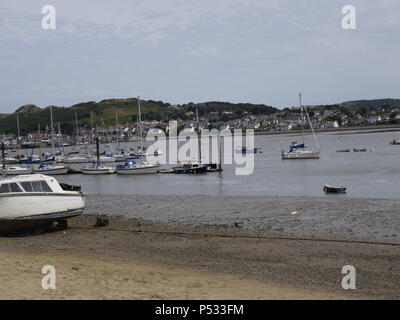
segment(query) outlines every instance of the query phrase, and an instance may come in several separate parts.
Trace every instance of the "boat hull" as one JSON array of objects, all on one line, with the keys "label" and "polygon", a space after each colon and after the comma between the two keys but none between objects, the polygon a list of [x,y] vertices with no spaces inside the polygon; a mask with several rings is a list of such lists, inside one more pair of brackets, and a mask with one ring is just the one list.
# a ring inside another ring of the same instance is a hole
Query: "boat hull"
[{"label": "boat hull", "polygon": [[323,190],[325,191],[323,192],[330,193],[346,193],[347,188],[342,186],[324,186]]},{"label": "boat hull", "polygon": [[126,175],[144,174],[148,174],[157,173],[160,167],[161,166],[149,166],[145,167],[141,167],[123,168],[117,168],[116,171],[117,174]]},{"label": "boat hull", "polygon": [[69,168],[67,167],[63,167],[63,168],[45,169],[40,169],[34,170],[34,173],[40,174],[51,175],[64,175],[68,173]]},{"label": "boat hull", "polygon": [[100,175],[111,174],[115,173],[115,168],[82,168],[81,170],[83,175]]},{"label": "boat hull", "polygon": [[282,159],[292,160],[297,159],[319,159],[320,157],[320,153],[318,152],[296,153],[298,152],[290,152],[288,153],[282,153]]},{"label": "boat hull", "polygon": [[176,167],[175,169],[175,173],[178,174],[192,174],[207,173],[208,167],[206,166],[201,166],[203,167],[189,168],[184,168]]},{"label": "boat hull", "polygon": [[18,168],[14,169],[12,168],[8,168],[5,170],[0,170],[0,172],[8,176],[23,175],[29,174],[33,173],[33,170],[30,168]]},{"label": "boat hull", "polygon": [[32,193],[10,194],[0,194],[0,205],[1,209],[0,216],[0,221],[31,221],[35,220],[48,221],[55,221],[70,218],[82,214],[85,206],[85,199],[84,194],[77,192],[70,192],[66,193]]}]

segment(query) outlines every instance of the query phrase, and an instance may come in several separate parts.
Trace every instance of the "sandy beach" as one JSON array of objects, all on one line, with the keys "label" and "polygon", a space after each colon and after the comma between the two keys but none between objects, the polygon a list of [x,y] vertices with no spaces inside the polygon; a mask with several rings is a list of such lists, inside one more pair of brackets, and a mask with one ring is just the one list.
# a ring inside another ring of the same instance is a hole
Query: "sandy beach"
[{"label": "sandy beach", "polygon": [[[215,217],[198,217],[197,212],[202,212],[218,200],[211,197],[195,196],[190,197],[193,210],[185,213],[186,205],[174,196],[170,203],[165,198],[157,196],[141,197],[141,201],[133,196],[131,202],[121,201],[120,196],[91,196],[88,200],[87,216],[70,220],[70,229],[31,236],[0,237],[1,299],[399,299],[400,273],[398,269],[400,243],[396,242],[397,238],[384,235],[397,234],[393,226],[386,222],[396,201],[381,200],[361,201],[365,205],[351,212],[350,208],[360,200],[348,199],[343,203],[327,199],[328,203],[315,203],[315,199],[306,199],[301,203],[302,213],[295,217],[290,214],[294,209],[294,199],[251,199],[254,207],[250,207],[244,198],[224,199],[219,209],[240,213],[222,218],[219,210],[209,214]],[[343,265],[354,265],[357,272],[357,290],[344,290],[341,286]],[[43,290],[41,286],[42,276],[42,265],[55,265],[57,284],[56,290]],[[108,217],[110,224],[104,228],[93,228],[95,218],[108,210],[104,203],[123,203],[118,211]],[[379,209],[382,213],[373,219],[377,232],[373,234],[374,226],[366,227],[364,222],[354,223],[347,230],[340,227],[361,213],[372,216]],[[333,215],[329,223],[312,215],[318,206],[325,206],[342,217],[340,224]],[[146,213],[156,211],[156,206],[163,207],[164,219],[158,219]],[[353,215],[340,212],[340,206],[346,206]],[[261,213],[257,221],[254,213],[262,211],[265,222],[261,224]],[[125,212],[132,212],[129,218]],[[374,235],[368,240],[368,234]],[[271,228],[264,227],[271,223]]]}]

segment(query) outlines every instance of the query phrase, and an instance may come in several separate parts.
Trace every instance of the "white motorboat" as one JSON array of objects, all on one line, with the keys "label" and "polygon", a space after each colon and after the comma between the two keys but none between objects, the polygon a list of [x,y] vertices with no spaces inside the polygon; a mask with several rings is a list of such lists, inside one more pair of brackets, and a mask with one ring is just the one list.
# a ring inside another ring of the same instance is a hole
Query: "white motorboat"
[{"label": "white motorboat", "polygon": [[118,165],[116,168],[116,173],[119,174],[129,175],[138,174],[146,174],[157,173],[160,168],[160,165],[158,164],[153,165],[147,162],[142,162],[138,164],[133,161],[128,161],[123,165]]},{"label": "white motorboat", "polygon": [[69,191],[75,189],[70,186],[59,184],[55,178],[49,176],[38,174],[32,175],[23,175],[12,178],[0,178],[0,231],[10,231],[24,228],[52,224],[54,221],[66,224],[64,220],[83,213],[85,205],[85,195],[79,191]]},{"label": "white motorboat", "polygon": [[63,175],[68,173],[69,168],[65,166],[61,165],[55,165],[47,163],[41,163],[39,166],[35,167],[34,166],[33,172],[35,173],[39,173],[49,175]]},{"label": "white motorboat", "polygon": [[4,166],[4,167],[0,169],[0,173],[1,173],[8,176],[15,175],[23,175],[30,174],[33,172],[32,168],[28,167],[14,166]]}]

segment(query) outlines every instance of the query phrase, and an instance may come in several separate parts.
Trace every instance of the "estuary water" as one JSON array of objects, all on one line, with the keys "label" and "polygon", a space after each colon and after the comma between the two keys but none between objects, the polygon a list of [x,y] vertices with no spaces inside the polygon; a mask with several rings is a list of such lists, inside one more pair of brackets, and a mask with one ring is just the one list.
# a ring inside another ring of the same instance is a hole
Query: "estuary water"
[{"label": "estuary water", "polygon": [[[300,196],[399,199],[400,193],[400,145],[390,145],[389,141],[400,137],[400,131],[395,132],[375,131],[339,131],[333,132],[318,133],[317,137],[321,148],[321,158],[317,160],[281,160],[281,147],[288,148],[292,141],[301,141],[301,136],[288,134],[276,135],[261,135],[255,137],[255,146],[261,148],[261,153],[255,154],[255,166],[252,175],[235,176],[235,165],[224,165],[224,171],[220,173],[210,173],[198,175],[154,174],[148,175],[121,176],[117,175],[97,176],[84,176],[79,174],[66,176],[58,176],[58,180],[65,183],[81,185],[83,190],[89,194],[118,195],[135,195],[139,194],[158,195],[243,195],[266,196]],[[347,194],[337,195],[325,195],[322,189],[325,183],[345,185],[348,189]],[[311,135],[306,135],[305,140],[310,149],[316,149],[315,143]],[[353,148],[366,148],[373,148],[374,152],[353,152]],[[351,152],[339,153],[337,149],[351,149]]]}]

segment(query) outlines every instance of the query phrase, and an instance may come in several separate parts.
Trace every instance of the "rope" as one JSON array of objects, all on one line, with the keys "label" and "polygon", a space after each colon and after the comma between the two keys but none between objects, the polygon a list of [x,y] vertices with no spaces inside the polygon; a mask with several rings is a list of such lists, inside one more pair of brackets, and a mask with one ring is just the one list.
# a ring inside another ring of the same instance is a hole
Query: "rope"
[{"label": "rope", "polygon": [[70,227],[70,229],[97,230],[103,230],[123,232],[140,233],[167,234],[166,235],[193,236],[213,237],[226,238],[238,238],[251,239],[274,240],[301,241],[326,242],[338,243],[361,244],[375,245],[396,246],[400,246],[400,243],[383,242],[375,241],[349,240],[345,240],[317,238],[291,237],[281,237],[249,235],[218,234],[210,233],[196,233],[188,232],[166,231],[135,230],[131,230],[110,228],[106,228],[102,227],[101,229],[93,227]]}]

